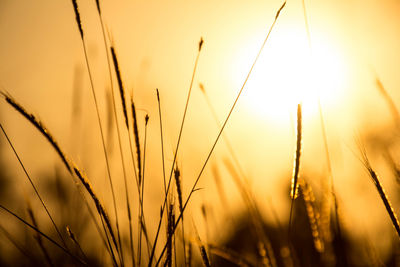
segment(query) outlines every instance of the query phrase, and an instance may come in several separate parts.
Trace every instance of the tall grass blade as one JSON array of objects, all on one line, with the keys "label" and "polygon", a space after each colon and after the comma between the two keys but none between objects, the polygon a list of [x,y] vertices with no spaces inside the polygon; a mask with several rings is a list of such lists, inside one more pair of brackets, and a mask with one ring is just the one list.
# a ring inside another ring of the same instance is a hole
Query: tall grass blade
[{"label": "tall grass blade", "polygon": [[163,131],[162,123],[161,108],[161,102],[158,88],[157,87],[156,91],[158,106],[159,119],[160,129],[161,148],[162,165],[163,177],[164,186],[165,198],[166,196],[166,190],[167,192],[166,185],[165,167],[164,150]]},{"label": "tall grass blade", "polygon": [[206,267],[211,267],[210,261],[206,251],[205,247],[200,238],[200,236],[193,220],[193,227],[195,232],[197,244],[199,249],[203,265]]},{"label": "tall grass blade", "polygon": [[72,0],[76,16],[78,26],[81,33],[81,37],[83,50],[87,69],[90,82],[91,90],[96,111],[96,114],[100,132],[103,151],[105,159],[107,174],[110,186],[112,197],[115,217],[116,223],[116,230],[118,238],[118,245],[117,249],[118,255],[120,259],[121,265],[124,265],[121,238],[120,234],[118,213],[117,209],[115,193],[112,179],[111,174],[110,166],[105,142],[104,133],[99,110],[97,98],[95,91],[93,79],[91,69],[89,63],[88,56],[85,39],[83,36],[83,32],[81,24],[77,5],[76,0]]},{"label": "tall grass blade", "polygon": [[128,130],[129,127],[127,112],[127,109],[125,97],[125,92],[123,84],[119,66],[117,58],[114,47],[112,45],[110,49],[112,57],[118,83],[121,100],[122,107],[125,120],[125,123]]},{"label": "tall grass blade", "polygon": [[46,239],[62,250],[64,252],[67,254],[78,263],[82,265],[88,265],[80,259],[74,255],[61,245],[45,234],[36,227],[32,225],[13,212],[2,205],[0,203],[0,208],[2,209],[20,221],[25,225],[32,229]]},{"label": "tall grass blade", "polygon": [[70,165],[69,160],[56,141],[47,129],[43,124],[36,116],[31,113],[30,113],[20,104],[9,95],[4,93],[5,92],[0,92],[0,93],[10,105],[14,108],[23,116],[35,126],[49,142],[53,147],[63,162],[65,166],[70,173],[72,173],[72,170]]},{"label": "tall grass blade", "polygon": [[298,192],[298,181],[300,166],[300,162],[302,138],[302,111],[301,104],[298,104],[297,111],[297,133],[296,144],[295,161],[292,180],[291,187],[291,195],[292,201],[297,198]]},{"label": "tall grass blade", "polygon": [[[144,177],[145,171],[146,148],[147,140],[147,127],[149,119],[149,117],[147,113],[145,116],[145,133],[144,137],[143,156],[143,166],[141,186],[141,199],[140,203],[141,207],[140,206],[141,215],[139,219],[140,225],[141,226],[139,232],[139,251],[141,254],[142,235],[143,231],[146,231],[145,223],[143,219],[144,217],[144,197],[143,199],[144,193],[144,187],[145,181]],[[147,243],[147,248],[149,253],[150,253],[150,249],[148,241]],[[140,257],[139,259],[139,266],[140,264]]]},{"label": "tall grass blade", "polygon": [[381,183],[377,174],[372,168],[366,153],[365,147],[360,143],[359,144],[359,148],[361,152],[363,162],[364,166],[367,170],[381,198],[394,227],[396,231],[399,238],[400,238],[400,226],[396,213],[395,213],[389,200]]},{"label": "tall grass blade", "polygon": [[82,26],[80,15],[78,8],[77,2],[76,0],[72,0],[73,7],[74,9],[75,17],[78,27],[82,41],[84,39],[84,35],[83,31]]},{"label": "tall grass blade", "polygon": [[[183,198],[182,193],[181,174],[179,169],[178,166],[176,166],[174,171],[174,175],[176,186],[178,198],[179,210],[181,214],[183,210]],[[182,238],[183,250],[183,254],[184,260],[186,261],[186,250],[185,251],[186,244],[185,239],[184,220],[182,216]],[[186,262],[185,261],[185,267],[186,266]]]},{"label": "tall grass blade", "polygon": [[40,201],[48,216],[52,223],[52,224],[56,231],[60,239],[64,246],[64,247],[68,247],[67,246],[64,239],[48,209],[45,203],[39,193],[29,174],[26,169],[12,143],[3,127],[1,123],[0,122],[0,127],[9,144],[13,151],[19,163],[23,170],[31,185],[34,190],[35,193]]},{"label": "tall grass blade", "polygon": [[[195,62],[193,70],[189,88],[187,97],[184,110],[177,141],[176,147],[174,153],[174,157],[173,159],[167,187],[166,191],[166,195],[164,199],[164,202],[162,207],[161,214],[163,214],[167,201],[168,194],[176,161],[180,143],[187,112],[188,107],[192,89],[195,76],[202,47],[204,43],[202,36],[198,45],[198,51]],[[154,255],[155,250],[161,225],[163,216],[161,216],[161,219],[158,225],[158,227],[151,255],[150,257],[149,266],[151,266]]]},{"label": "tall grass blade", "polygon": [[171,202],[169,206],[169,211],[167,225],[167,247],[166,260],[164,266],[172,267],[172,256],[173,246],[172,246],[174,234],[173,233],[173,229],[175,221],[175,218],[174,205],[172,201]]},{"label": "tall grass blade", "polygon": [[88,260],[88,259],[80,244],[75,235],[71,230],[69,226],[66,226],[66,231],[69,237],[77,247],[82,255],[87,262]]},{"label": "tall grass blade", "polygon": [[291,186],[290,196],[291,198],[291,203],[289,219],[289,235],[290,237],[292,218],[292,214],[293,210],[294,202],[297,197],[298,193],[298,181],[300,166],[301,147],[302,141],[302,109],[301,104],[298,104],[297,109],[297,129],[296,146],[295,159],[292,179]]},{"label": "tall grass blade", "polygon": [[[45,126],[37,117],[30,113],[21,105],[17,102],[11,97],[2,92],[0,92],[1,95],[5,97],[6,101],[38,129],[39,132],[46,138],[62,160],[66,168],[70,173],[73,178],[74,172],[80,181],[93,199],[97,208],[100,202],[94,193],[89,183],[85,177],[80,173],[82,173],[71,160],[69,160],[50,132]],[[90,213],[97,228],[99,229],[89,206],[83,193],[77,185],[78,190],[88,207]],[[111,246],[110,245],[110,249],[111,255],[113,252]],[[101,217],[102,217],[102,213],[99,213]],[[107,237],[107,231],[105,231],[106,235]]]},{"label": "tall grass blade", "polygon": [[[202,167],[197,177],[187,198],[183,207],[183,211],[185,210],[190,199],[192,195],[196,190],[197,185],[200,178],[212,154],[227,123],[233,111],[234,110],[242,92],[254,68],[267,41],[268,40],[273,28],[276,23],[280,13],[283,8],[286,4],[286,1],[284,1],[277,13],[273,22],[269,29],[266,37],[260,48],[258,53],[255,58],[253,63],[240,90],[239,91],[237,96],[218,134]],[[183,212],[178,218],[175,225],[174,230],[175,231],[177,226],[181,220]],[[165,246],[161,253],[161,257],[165,250]],[[159,258],[158,262],[161,259]],[[167,190],[168,192],[168,187]],[[154,251],[154,246],[153,249]]]},{"label": "tall grass blade", "polygon": [[139,133],[136,109],[132,98],[131,101],[131,106],[133,122],[134,135],[135,141],[136,150],[138,169],[139,185],[141,188],[142,178],[142,167],[141,150]]},{"label": "tall grass blade", "polygon": [[[124,179],[126,201],[128,218],[129,226],[129,236],[131,255],[132,264],[136,265],[134,249],[133,242],[133,231],[131,210],[129,196],[129,192],[128,188],[126,171],[125,166],[125,162],[122,148],[121,135],[118,122],[116,107],[116,102],[114,92],[114,88],[112,76],[111,63],[110,57],[108,51],[107,38],[106,40],[105,28],[103,20],[101,13],[100,4],[98,0],[96,0],[96,4],[98,10],[102,33],[104,46],[106,54],[108,68],[108,72],[109,76],[111,89],[112,107],[117,131],[117,135],[122,166]],[[122,88],[122,79],[118,75],[119,72],[115,66],[119,86]],[[122,94],[120,90],[121,99],[124,91],[122,89]],[[127,114],[124,113],[126,121],[127,123]],[[122,106],[124,107],[126,113],[126,103]],[[116,56],[115,57],[115,63],[117,63]],[[115,50],[111,47],[110,51]],[[129,127],[127,127],[128,131],[129,136]],[[118,64],[117,66],[119,71]],[[136,176],[136,169],[135,174]],[[125,100],[125,98],[122,99]],[[129,138],[130,141],[130,135]]]}]

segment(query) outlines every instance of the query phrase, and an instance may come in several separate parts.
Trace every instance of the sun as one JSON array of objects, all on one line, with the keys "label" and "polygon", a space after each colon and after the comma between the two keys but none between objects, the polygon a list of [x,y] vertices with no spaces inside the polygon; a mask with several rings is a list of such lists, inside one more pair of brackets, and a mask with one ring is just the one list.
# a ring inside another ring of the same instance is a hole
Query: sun
[{"label": "sun", "polygon": [[[338,45],[324,34],[313,32],[310,46],[304,29],[295,27],[289,27],[276,30],[268,41],[250,77],[243,95],[244,101],[250,109],[259,115],[278,122],[287,120],[296,109],[297,103],[303,103],[303,116],[307,117],[317,115],[319,101],[326,109],[338,105],[343,97],[347,72],[344,57],[340,50]],[[255,57],[245,53],[236,66],[249,66]],[[245,68],[239,67],[236,71],[246,73]]]}]

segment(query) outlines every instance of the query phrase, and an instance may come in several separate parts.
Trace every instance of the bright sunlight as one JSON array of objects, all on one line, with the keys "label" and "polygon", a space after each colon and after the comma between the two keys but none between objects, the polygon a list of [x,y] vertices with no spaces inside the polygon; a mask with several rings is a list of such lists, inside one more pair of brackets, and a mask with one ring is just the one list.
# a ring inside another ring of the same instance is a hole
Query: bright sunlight
[{"label": "bright sunlight", "polygon": [[[285,122],[290,115],[296,108],[297,103],[301,102],[303,106],[303,112],[306,117],[314,116],[318,110],[318,99],[325,108],[332,108],[338,105],[344,96],[343,90],[346,79],[346,69],[344,57],[341,53],[339,46],[335,46],[335,42],[322,34],[316,32],[311,34],[312,41],[310,47],[305,30],[299,27],[286,27],[272,33],[270,41],[260,56],[248,83],[244,96],[244,100],[253,111],[261,116],[277,122]],[[237,66],[241,66],[236,70],[244,74],[253,57],[247,54],[238,60]]]}]

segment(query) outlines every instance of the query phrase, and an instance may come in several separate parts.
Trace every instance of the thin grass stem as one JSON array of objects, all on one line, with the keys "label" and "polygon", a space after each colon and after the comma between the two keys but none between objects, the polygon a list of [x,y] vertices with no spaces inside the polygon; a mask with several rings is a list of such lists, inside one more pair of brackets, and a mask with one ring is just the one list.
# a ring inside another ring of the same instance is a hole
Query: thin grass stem
[{"label": "thin grass stem", "polygon": [[166,185],[165,166],[164,151],[163,132],[162,122],[161,109],[161,104],[159,92],[158,87],[156,90],[158,106],[159,122],[160,126],[160,130],[161,148],[162,166],[163,176],[164,188],[165,198],[167,193]]},{"label": "thin grass stem", "polygon": [[59,248],[73,259],[78,263],[82,264],[83,265],[87,265],[86,263],[74,255],[61,245],[59,244],[50,237],[45,234],[36,227],[29,223],[13,212],[2,205],[0,203],[0,208],[2,209],[20,221],[25,225],[32,229],[46,239],[52,243]]},{"label": "thin grass stem", "polygon": [[[101,13],[100,5],[97,0],[97,5],[102,32],[104,46],[106,53],[107,62],[108,68],[108,72],[110,81],[112,102],[112,107],[117,131],[117,135],[122,166],[124,181],[127,210],[129,227],[129,238],[132,264],[135,265],[135,260],[133,242],[133,231],[131,210],[130,205],[129,194],[125,164],[125,162],[122,147],[121,135],[119,127],[118,118],[116,108],[116,102],[115,98],[113,81],[112,76],[111,64],[110,55],[109,55],[104,23]],[[126,112],[126,105],[124,105],[125,114]],[[121,87],[122,85],[122,79],[121,81]],[[129,128],[129,125],[126,126]],[[126,114],[123,115],[127,116]],[[129,130],[128,133],[129,136]]]},{"label": "thin grass stem", "polygon": [[[76,166],[65,154],[55,139],[51,134],[42,121],[39,120],[36,116],[29,112],[20,104],[16,101],[10,96],[2,92],[0,93],[11,106],[18,112],[28,120],[31,124],[35,126],[38,131],[46,138],[62,160],[66,168],[71,175],[74,183],[77,187],[79,193],[87,206],[93,220],[99,232],[100,236],[102,236],[96,221],[88,203],[82,191],[79,186],[75,181],[73,173],[76,173]],[[98,200],[91,187],[87,180],[83,179],[81,177],[77,176],[96,204]],[[102,219],[103,226],[106,236],[108,243],[110,243],[106,228]],[[111,255],[113,255],[112,251],[112,247],[110,246]],[[101,218],[102,218],[102,213],[99,213]],[[110,233],[113,235],[113,232]]]},{"label": "thin grass stem", "polygon": [[297,128],[296,147],[295,158],[293,174],[292,179],[290,196],[291,198],[291,203],[289,219],[289,225],[288,229],[289,233],[289,238],[291,235],[291,231],[292,215],[294,206],[294,202],[297,197],[298,193],[298,180],[300,168],[300,160],[302,145],[302,109],[301,104],[298,104],[297,109]]},{"label": "thin grass stem", "polygon": [[104,153],[107,172],[108,179],[110,184],[110,188],[112,196],[114,211],[116,222],[116,227],[118,239],[118,246],[116,247],[120,260],[122,267],[124,264],[121,239],[119,226],[119,222],[116,201],[113,183],[111,176],[111,172],[110,167],[105,141],[102,123],[101,120],[100,115],[97,98],[95,90],[94,85],[91,69],[89,63],[88,56],[85,39],[83,35],[83,32],[81,24],[79,12],[76,0],[72,0],[76,17],[77,22],[81,35],[82,46],[83,50],[90,83],[91,90],[96,111],[96,114],[100,132],[103,151]]},{"label": "thin grass stem", "polygon": [[171,169],[168,181],[168,184],[164,201],[161,211],[161,215],[160,220],[157,231],[151,255],[150,257],[149,266],[151,266],[154,255],[155,250],[161,225],[163,216],[162,216],[164,212],[167,201],[168,191],[169,193],[170,186],[175,165],[179,148],[180,142],[182,135],[186,116],[190,98],[194,80],[197,68],[201,50],[204,42],[202,38],[201,38],[199,43],[198,50],[193,70],[189,88],[181,123],[176,146],[174,153],[174,157],[172,163]]},{"label": "thin grass stem", "polygon": [[30,183],[35,193],[40,201],[48,216],[61,241],[63,245],[67,248],[67,246],[64,239],[48,209],[46,205],[31,178],[25,167],[16,150],[14,146],[8,136],[6,132],[1,123],[0,122],[0,127],[2,131],[14,153],[19,163]]},{"label": "thin grass stem", "polygon": [[[181,213],[178,218],[175,224],[174,231],[175,231],[177,226],[182,218],[183,213],[187,206],[190,199],[192,195],[196,190],[197,185],[212,154],[215,148],[230,117],[234,110],[239,99],[252,72],[269,37],[276,23],[281,11],[286,6],[286,1],[284,1],[280,8],[279,8],[277,12],[274,20],[268,31],[267,35],[262,44],[258,52],[248,73],[243,84],[240,89],[224,122],[212,146],[202,167],[199,173],[186,200]],[[158,265],[161,258],[165,250],[165,245],[157,262],[156,266]],[[153,248],[154,251],[155,244]],[[150,267],[151,261],[149,265]],[[168,193],[168,187],[167,190]]]}]

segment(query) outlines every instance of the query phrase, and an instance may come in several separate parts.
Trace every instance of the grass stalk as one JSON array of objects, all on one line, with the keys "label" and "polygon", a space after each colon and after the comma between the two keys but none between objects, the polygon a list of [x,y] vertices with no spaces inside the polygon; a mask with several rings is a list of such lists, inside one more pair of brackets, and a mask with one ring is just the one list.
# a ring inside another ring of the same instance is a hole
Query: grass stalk
[{"label": "grass stalk", "polygon": [[120,234],[118,214],[116,205],[116,201],[113,183],[111,176],[111,172],[109,164],[108,154],[106,148],[104,135],[98,104],[97,97],[95,92],[93,79],[91,69],[89,63],[87,49],[80,18],[80,16],[76,0],[72,0],[73,5],[77,23],[81,36],[82,46],[84,54],[85,60],[91,87],[91,90],[95,107],[99,129],[101,137],[102,146],[105,158],[108,179],[110,184],[110,188],[112,196],[114,211],[116,222],[116,230],[118,238],[118,244],[117,251],[120,259],[121,265],[124,265],[121,238]]},{"label": "grass stalk", "polygon": [[137,161],[138,171],[138,176],[139,186],[141,189],[142,179],[142,165],[141,152],[140,141],[138,125],[137,118],[136,109],[133,101],[131,102],[132,110],[133,126],[135,142],[136,150]]},{"label": "grass stalk", "polygon": [[[322,211],[322,217],[325,218],[323,224],[323,234],[324,239],[329,241],[328,243],[330,243],[330,221],[331,204],[330,202],[332,197],[335,206],[334,210],[336,223],[337,227],[340,228],[339,216],[337,212],[338,210],[336,196],[333,179],[333,175],[330,156],[328,143],[327,138],[326,129],[323,116],[322,108],[319,96],[318,97],[318,107],[322,134],[324,145],[325,154],[328,171],[328,182],[330,185],[330,189],[331,191],[327,198],[327,201],[325,201],[325,206]],[[310,57],[312,60],[312,47],[311,34],[305,0],[302,0],[303,15],[304,19],[306,33],[308,42]],[[338,232],[341,233],[340,229]],[[330,246],[332,244],[327,244]]]},{"label": "grass stalk", "polygon": [[[175,164],[176,162],[178,152],[181,138],[182,134],[188,107],[194,80],[198,64],[199,59],[203,44],[204,42],[202,37],[199,42],[198,48],[198,52],[196,58],[193,70],[189,88],[187,97],[181,123],[177,142],[176,147],[174,153],[174,157],[172,163],[171,170],[169,176],[168,183],[166,191],[166,196],[165,196],[163,205],[161,211],[161,215],[163,215],[166,205],[171,182]],[[161,216],[160,219],[155,239],[150,258],[149,265],[150,266],[151,266],[154,255],[155,250],[157,243],[158,238],[161,225],[163,216]]]},{"label": "grass stalk", "polygon": [[82,255],[87,262],[88,260],[88,258],[85,253],[80,244],[75,235],[71,230],[69,226],[66,226],[66,231],[69,237],[79,250]]},{"label": "grass stalk", "polygon": [[[186,208],[189,201],[192,195],[196,190],[197,185],[212,154],[214,150],[231,115],[236,106],[237,103],[253,70],[268,39],[279,17],[280,13],[286,5],[286,1],[285,0],[278,10],[276,14],[273,22],[269,29],[267,34],[258,52],[248,73],[237,95],[235,100],[232,105],[230,110],[227,115],[225,120],[221,127],[221,128],[212,146],[202,167],[197,177],[187,198],[183,207],[182,212],[178,218],[175,225],[174,230],[175,231],[177,226],[181,220],[183,212]],[[165,250],[165,245],[159,258],[158,263]],[[153,248],[154,251],[155,244]],[[167,190],[168,193],[168,187]]]},{"label": "grass stalk", "polygon": [[299,186],[301,190],[306,210],[310,226],[312,236],[314,243],[314,247],[317,252],[322,253],[324,252],[324,244],[321,238],[320,224],[318,211],[315,207],[315,197],[311,185],[307,183],[304,179],[299,179]]},{"label": "grass stalk", "polygon": [[[111,64],[107,46],[106,36],[105,33],[103,19],[99,10],[99,15],[101,23],[103,39],[106,52],[110,81],[111,86],[112,102],[114,118],[116,124],[118,141],[121,160],[123,171],[125,191],[125,194],[127,210],[129,227],[129,237],[131,256],[132,263],[134,266],[136,261],[134,256],[133,235],[133,230],[131,209],[130,204],[128,187],[126,171],[125,166],[125,162],[122,147],[121,135],[118,122],[116,107],[116,102],[114,93],[114,89],[111,71]],[[114,48],[112,46],[110,49],[112,56],[115,70],[120,91],[121,99],[121,103],[123,107],[123,111],[125,119],[128,135],[129,137],[129,127],[125,99],[124,89],[117,59]]]},{"label": "grass stalk", "polygon": [[141,154],[140,141],[138,125],[137,119],[136,108],[132,99],[131,103],[131,107],[133,122],[133,130],[136,149],[136,157],[138,169],[137,171],[138,173],[138,180],[139,196],[138,208],[139,212],[138,217],[138,237],[139,235],[137,242],[138,252],[137,250],[138,265],[140,266],[141,262],[142,248],[141,250],[142,241],[141,243],[142,232],[143,202],[142,204],[143,199],[142,182],[142,165]]},{"label": "grass stalk", "polygon": [[395,213],[389,200],[381,183],[377,174],[372,168],[366,153],[365,147],[360,143],[359,148],[361,152],[362,160],[365,168],[367,169],[368,173],[372,180],[382,200],[388,214],[391,220],[392,224],[396,231],[399,238],[400,238],[400,226],[396,213]]},{"label": "grass stalk", "polygon": [[[106,211],[97,196],[94,192],[90,183],[85,174],[79,169],[75,166],[74,169],[75,174],[84,186],[87,191],[91,197],[101,218],[105,225],[107,230],[111,237],[114,245],[118,253],[118,246],[117,239],[113,230],[111,222]],[[112,254],[114,262],[117,266],[116,262],[116,258],[115,260],[112,247],[110,244],[110,250]],[[107,233],[106,229],[105,232]],[[121,264],[123,264],[122,261]]]},{"label": "grass stalk", "polygon": [[47,206],[42,198],[25,167],[16,150],[14,146],[8,136],[6,132],[1,123],[0,122],[0,127],[2,131],[14,153],[19,163],[25,174],[31,185],[34,190],[35,193],[41,203],[47,214],[63,245],[67,248],[67,246],[63,237],[48,209]]},{"label": "grass stalk", "polygon": [[292,201],[297,198],[298,192],[298,180],[300,168],[300,160],[301,152],[302,146],[301,148],[302,140],[302,109],[301,104],[298,104],[297,109],[297,133],[296,144],[295,161],[292,179],[291,188],[291,193],[290,193]]},{"label": "grass stalk", "polygon": [[169,205],[169,211],[167,225],[167,249],[166,258],[164,266],[172,267],[172,256],[173,246],[172,246],[174,234],[172,230],[173,230],[175,220],[174,205],[172,199],[171,202]]},{"label": "grass stalk", "polygon": [[[176,166],[174,171],[174,175],[176,186],[178,198],[179,209],[180,213],[182,213],[183,205],[182,186],[181,179],[181,174],[179,169],[178,166]],[[182,232],[182,244],[184,249],[183,250],[183,254],[185,265],[186,267],[186,253],[185,246],[186,248],[185,236],[184,223],[184,219],[182,215],[182,228],[181,226]]]},{"label": "grass stalk", "polygon": [[52,243],[59,248],[73,259],[78,263],[82,265],[87,265],[86,263],[74,255],[68,250],[54,240],[50,237],[41,231],[36,227],[29,223],[13,212],[2,205],[0,203],[0,208],[7,212],[7,213],[11,215],[33,230]]},{"label": "grass stalk", "polygon": [[157,87],[156,91],[158,106],[159,121],[160,127],[160,132],[161,150],[162,166],[163,176],[164,188],[165,198],[167,194],[166,184],[165,167],[164,149],[163,132],[162,122],[161,107],[161,102],[158,88]]},{"label": "grass stalk", "polygon": [[[139,233],[139,250],[140,254],[138,255],[142,255],[141,254],[142,234],[145,227],[145,225],[142,220],[143,217],[144,219],[144,197],[143,199],[144,193],[144,185],[145,179],[144,181],[145,167],[146,152],[147,136],[147,127],[149,119],[149,117],[147,113],[145,116],[145,133],[144,137],[143,156],[143,163],[142,172],[141,191],[141,201],[139,202],[141,206],[140,209],[140,215],[141,213],[140,220],[140,225],[141,225]],[[148,243],[147,241],[147,245],[148,253],[150,253],[150,248]],[[140,257],[139,259],[139,267],[140,265]]]},{"label": "grass stalk", "polygon": [[298,104],[297,109],[297,129],[296,146],[295,159],[293,173],[292,179],[290,196],[291,198],[291,203],[289,219],[289,238],[290,236],[291,228],[292,214],[294,205],[294,201],[297,197],[298,193],[298,180],[300,168],[301,145],[302,143],[302,109],[301,104]]},{"label": "grass stalk", "polygon": [[[31,124],[35,126],[38,131],[48,140],[50,144],[55,150],[63,162],[66,168],[73,178],[74,182],[77,186],[78,191],[86,204],[97,229],[99,230],[95,219],[93,214],[85,197],[78,184],[75,182],[73,174],[82,173],[76,166],[65,154],[55,139],[51,134],[44,124],[36,116],[29,112],[20,104],[16,101],[10,96],[2,92],[0,93],[11,106],[19,113],[28,120]],[[95,203],[97,207],[100,202],[94,193],[88,181],[84,177],[80,177],[77,175],[79,181],[83,184],[85,188],[91,196]],[[109,244],[110,242],[101,212],[98,213],[102,219],[103,226],[106,237]],[[109,247],[109,252],[113,255],[111,244]],[[109,234],[114,235],[113,231]],[[99,232],[100,236],[102,236],[100,232]]]},{"label": "grass stalk", "polygon": [[[146,239],[147,246],[151,247],[151,243],[150,242],[147,234],[145,218],[141,210],[142,205],[141,186],[139,183],[138,176],[139,175],[136,167],[135,158],[133,152],[133,147],[131,135],[129,133],[129,139],[128,137],[129,142],[129,146],[132,163],[133,165],[136,184],[137,189],[138,193],[138,198],[139,202],[138,204],[139,212],[138,221],[139,219],[138,226],[138,234],[140,231],[140,227],[143,231],[144,235]],[[136,109],[134,105],[133,98],[132,94],[131,97],[131,105],[132,117],[133,121],[135,121],[134,117],[136,116]],[[141,254],[141,253],[138,252],[138,261],[140,260],[139,258]],[[135,109],[135,116],[133,113]]]},{"label": "grass stalk", "polygon": [[114,47],[112,46],[111,45],[110,49],[113,61],[114,67],[116,74],[118,84],[121,100],[122,107],[123,113],[125,120],[126,128],[129,129],[129,125],[127,113],[127,107],[125,97],[125,92],[120,71],[119,65],[117,59],[117,58]]},{"label": "grass stalk", "polygon": [[3,92],[0,92],[0,96],[1,94],[5,99],[8,104],[9,104],[36,127],[48,141],[53,147],[54,148],[64,164],[68,171],[72,174],[72,171],[69,160],[58,144],[54,138],[51,134],[43,124],[36,116],[31,113],[28,112],[22,105],[18,103],[9,95]]},{"label": "grass stalk", "polygon": [[203,265],[206,267],[211,267],[210,261],[208,256],[207,253],[206,249],[200,238],[200,236],[198,232],[197,228],[195,225],[194,220],[193,223],[193,227],[195,232],[196,242],[198,246],[200,253]]}]

